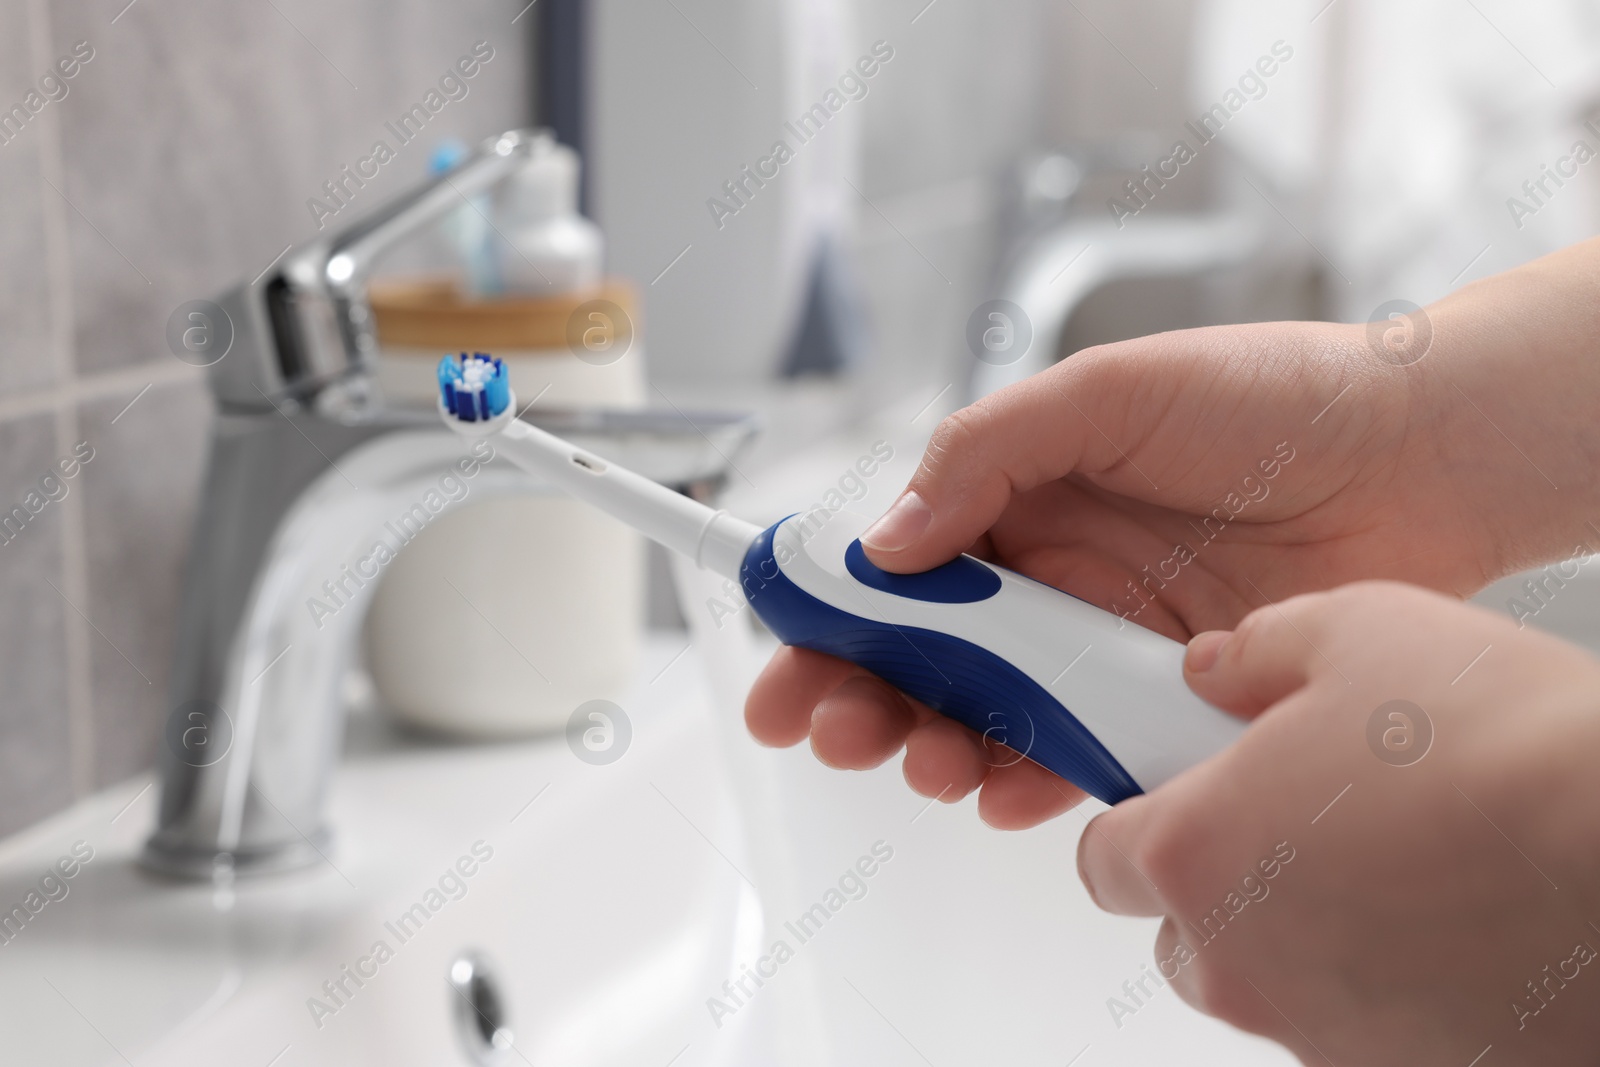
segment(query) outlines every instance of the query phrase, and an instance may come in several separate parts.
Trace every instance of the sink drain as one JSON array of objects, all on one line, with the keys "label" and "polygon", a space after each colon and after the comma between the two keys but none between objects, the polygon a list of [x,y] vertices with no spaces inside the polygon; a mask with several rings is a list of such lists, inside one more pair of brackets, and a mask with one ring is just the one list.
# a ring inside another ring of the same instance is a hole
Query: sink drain
[{"label": "sink drain", "polygon": [[480,954],[464,953],[451,964],[448,980],[452,989],[452,1011],[456,1033],[469,1062],[477,1067],[499,1067],[510,1062],[515,1053],[512,1047],[513,1035],[508,1026],[500,984]]}]

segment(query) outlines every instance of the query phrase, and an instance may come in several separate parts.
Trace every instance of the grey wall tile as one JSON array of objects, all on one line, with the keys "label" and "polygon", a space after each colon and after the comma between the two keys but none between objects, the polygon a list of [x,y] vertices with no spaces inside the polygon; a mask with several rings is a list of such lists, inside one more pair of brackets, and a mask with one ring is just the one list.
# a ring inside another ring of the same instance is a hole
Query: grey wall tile
[{"label": "grey wall tile", "polygon": [[[77,209],[69,220],[79,365],[86,370],[116,366],[163,354],[165,318],[176,305],[254,277],[288,244],[318,233],[307,203],[338,170],[370,152],[376,139],[387,138],[398,153],[355,197],[345,219],[400,191],[425,174],[429,147],[444,135],[473,140],[526,121],[529,112],[524,42],[528,20],[511,26],[515,6],[492,0],[443,5],[419,1],[333,5],[297,0],[241,5],[189,0],[138,4],[110,24],[126,0],[63,0],[52,5],[54,47],[61,52],[83,39],[96,50],[61,109],[68,196]],[[466,97],[443,106],[418,139],[402,148],[383,126],[420,99],[477,40],[489,41],[495,56],[469,84]]]},{"label": "grey wall tile", "polygon": [[953,400],[963,394],[973,361],[964,339],[967,320],[977,306],[990,295],[990,267],[994,257],[995,220],[985,219],[915,234],[908,239],[893,233],[856,248],[862,289],[870,314],[870,332],[875,349],[875,374],[887,398],[898,400],[925,389],[929,396],[945,385],[953,385]]},{"label": "grey wall tile", "polygon": [[166,711],[176,609],[205,456],[211,404],[203,382],[152,390],[118,418],[126,397],[86,406],[80,414],[80,435],[96,449],[95,459],[84,469],[83,485],[90,598],[85,610],[101,633],[92,637],[91,653],[96,785],[112,784],[152,764]]},{"label": "grey wall tile", "polygon": [[1052,61],[1040,70],[1041,79],[1033,89],[1043,104],[1043,120],[1050,139],[1057,142],[1113,137],[1142,129],[1160,134],[1162,143],[1191,116],[1190,86],[1196,0],[1149,0],[1136,6],[1113,0],[1076,0],[1071,4],[1051,3],[1044,5],[1041,32],[1047,37]]},{"label": "grey wall tile", "polygon": [[[6,203],[0,214],[0,323],[4,323],[4,347],[0,349],[0,393],[41,386],[55,382],[58,369],[52,346],[44,224],[42,216],[43,196],[53,196],[40,179],[41,119],[46,110],[59,107],[60,103],[45,103],[42,111],[17,130],[14,119],[9,121],[0,146],[0,187]],[[23,0],[5,0],[0,6],[6,32],[0,34],[0,112],[23,104],[29,89],[37,90],[39,79],[49,72],[37,67],[29,49],[28,14]]]},{"label": "grey wall tile", "polygon": [[887,0],[873,0],[862,5],[861,30],[868,39],[882,38],[895,48],[895,58],[880,72],[864,109],[862,174],[865,194],[896,193],[969,176],[994,173],[1037,139],[1040,105],[1037,73],[1045,54],[1040,38],[1040,0],[990,0],[982,5],[939,3],[926,8],[912,25],[905,5]]},{"label": "grey wall tile", "polygon": [[[0,730],[0,834],[10,833],[71,801],[65,653],[65,618],[70,610],[57,590],[63,585],[61,543],[62,503],[50,502],[0,546],[0,603],[7,607],[0,615]],[[0,425],[0,511],[20,504],[56,460],[53,417],[45,415]]]}]

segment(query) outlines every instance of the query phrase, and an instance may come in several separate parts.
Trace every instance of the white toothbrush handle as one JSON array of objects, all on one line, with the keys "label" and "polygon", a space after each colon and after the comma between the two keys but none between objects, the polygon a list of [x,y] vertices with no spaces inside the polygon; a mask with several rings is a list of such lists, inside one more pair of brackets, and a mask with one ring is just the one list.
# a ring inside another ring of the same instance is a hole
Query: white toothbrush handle
[{"label": "white toothbrush handle", "polygon": [[881,571],[867,560],[857,539],[867,522],[858,516],[819,510],[791,517],[762,533],[745,558],[743,585],[754,610],[784,643],[811,648],[857,663],[923,702],[993,740],[1001,742],[1110,804],[1148,790],[1228,746],[1247,724],[1201,701],[1181,677],[1184,646],[1009,570],[965,556],[922,574],[899,575]]}]

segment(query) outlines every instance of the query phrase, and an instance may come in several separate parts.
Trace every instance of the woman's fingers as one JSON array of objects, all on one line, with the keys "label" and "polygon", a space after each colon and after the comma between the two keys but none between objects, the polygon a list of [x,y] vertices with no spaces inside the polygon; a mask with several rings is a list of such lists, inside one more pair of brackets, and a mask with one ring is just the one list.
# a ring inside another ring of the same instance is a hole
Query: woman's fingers
[{"label": "woman's fingers", "polygon": [[778,649],[752,686],[745,705],[746,724],[753,736],[764,745],[788,748],[809,736],[814,708],[850,676],[866,673],[850,663],[809,650],[785,646]]},{"label": "woman's fingers", "polygon": [[1125,800],[1089,822],[1080,840],[1078,855],[1079,874],[1095,903],[1104,910],[1118,915],[1155,916],[1166,913],[1166,906],[1156,888],[1153,874],[1141,865],[1147,827],[1155,808],[1148,794]]},{"label": "woman's fingers", "polygon": [[[1303,688],[1311,677],[1318,654],[1309,634],[1318,634],[1314,614],[1328,603],[1327,594],[1308,594],[1254,611],[1233,631],[1208,631],[1194,636],[1185,653],[1184,674],[1192,690],[1215,706],[1249,719]],[[1173,872],[1151,869],[1163,847],[1153,828],[1164,809],[1169,817],[1182,803],[1185,777],[1153,792],[1128,799],[1094,819],[1083,833],[1078,854],[1080,875],[1099,907],[1117,914],[1148,916],[1164,914],[1167,908],[1156,888],[1157,881],[1170,880]]]},{"label": "woman's fingers", "polygon": [[763,744],[786,747],[808,738],[819,761],[837,769],[866,770],[880,765],[905,748],[904,776],[913,791],[952,804],[981,789],[979,813],[990,825],[1003,829],[1023,829],[1044,822],[1078,803],[1085,795],[1077,788],[1000,744],[987,744],[974,731],[911,700],[880,679],[851,664],[807,649],[779,648],[752,688],[745,710],[749,731]]},{"label": "woman's fingers", "polygon": [[[814,753],[824,764],[843,769],[866,769],[880,765],[901,749],[910,733],[929,720],[945,721],[863,669],[845,661],[810,650],[785,646],[779,648],[753,685],[745,709],[747,727],[760,743],[784,748],[810,738]],[[948,774],[947,765],[935,759],[933,774]]]},{"label": "woman's fingers", "polygon": [[903,767],[905,779],[913,790],[926,797],[936,797],[948,803],[960,800],[982,785],[988,770],[984,748],[978,736],[955,721],[931,714],[928,719],[911,732],[906,743],[906,755]]},{"label": "woman's fingers", "polygon": [[812,714],[810,727],[813,752],[824,764],[841,769],[864,770],[878,766],[898,752],[919,720],[919,715],[908,699],[888,683],[863,672],[846,678],[817,704]]},{"label": "woman's fingers", "polygon": [[1317,612],[1326,605],[1329,594],[1306,594],[1249,613],[1232,632],[1210,631],[1195,636],[1189,643],[1184,662],[1184,676],[1192,691],[1216,707],[1250,719],[1306,685],[1323,661],[1314,643],[1317,632]]},{"label": "woman's fingers", "polygon": [[1027,829],[1060,815],[1086,798],[1086,794],[1075,786],[1040,766],[1003,747],[990,748],[993,764],[988,771],[979,798],[979,814],[989,826],[1002,830]]}]

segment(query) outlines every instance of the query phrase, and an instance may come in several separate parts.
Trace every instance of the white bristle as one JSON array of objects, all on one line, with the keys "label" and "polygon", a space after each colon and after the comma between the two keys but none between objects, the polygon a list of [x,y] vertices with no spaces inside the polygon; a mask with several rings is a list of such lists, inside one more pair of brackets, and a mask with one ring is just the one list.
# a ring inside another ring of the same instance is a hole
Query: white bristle
[{"label": "white bristle", "polygon": [[486,387],[487,382],[493,377],[493,364],[478,360],[469,360],[462,369],[461,376],[457,387],[464,391],[475,393],[483,391]]}]

